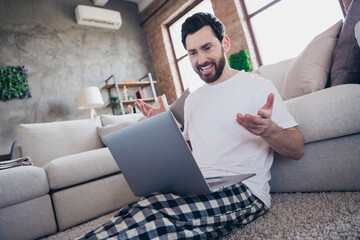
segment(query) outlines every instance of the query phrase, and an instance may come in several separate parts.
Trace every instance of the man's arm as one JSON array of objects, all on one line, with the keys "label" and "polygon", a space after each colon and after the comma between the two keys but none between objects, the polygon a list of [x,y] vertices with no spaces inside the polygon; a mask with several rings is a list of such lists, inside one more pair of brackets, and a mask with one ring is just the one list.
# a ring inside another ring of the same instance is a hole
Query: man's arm
[{"label": "man's arm", "polygon": [[261,136],[274,150],[282,155],[287,156],[293,158],[297,160],[301,159],[305,152],[304,145],[304,138],[300,131],[299,131],[294,127],[286,129],[283,129],[271,120],[274,98],[274,94],[270,93],[268,97],[267,102],[258,112],[258,115],[256,116],[249,114],[241,115],[243,114],[238,113],[236,117],[236,121],[247,130],[255,135]]}]

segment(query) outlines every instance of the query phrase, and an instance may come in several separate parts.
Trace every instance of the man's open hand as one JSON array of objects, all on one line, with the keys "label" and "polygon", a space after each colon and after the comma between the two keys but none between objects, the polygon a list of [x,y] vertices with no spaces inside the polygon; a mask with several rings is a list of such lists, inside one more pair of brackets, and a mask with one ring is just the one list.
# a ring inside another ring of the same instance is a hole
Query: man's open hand
[{"label": "man's open hand", "polygon": [[166,111],[166,109],[165,107],[162,99],[160,95],[158,98],[158,101],[160,105],[160,107],[156,109],[149,105],[138,99],[136,100],[135,104],[136,106],[143,114],[145,116],[148,118],[156,115]]},{"label": "man's open hand", "polygon": [[267,99],[267,101],[265,105],[258,111],[258,115],[256,116],[247,113],[247,114],[243,115],[239,112],[236,116],[236,121],[243,127],[255,135],[261,135],[265,134],[270,130],[273,125],[273,123],[271,119],[272,115],[273,106],[274,100],[274,94],[270,93]]}]

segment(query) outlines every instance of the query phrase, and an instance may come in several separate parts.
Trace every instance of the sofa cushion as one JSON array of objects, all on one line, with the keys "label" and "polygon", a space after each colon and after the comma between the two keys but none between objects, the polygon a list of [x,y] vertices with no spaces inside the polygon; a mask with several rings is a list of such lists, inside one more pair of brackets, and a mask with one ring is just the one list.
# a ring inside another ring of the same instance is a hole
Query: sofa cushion
[{"label": "sofa cushion", "polygon": [[272,81],[279,93],[281,92],[283,86],[284,80],[288,71],[289,67],[294,60],[294,58],[290,59],[289,59],[272,64],[266,65],[264,65],[253,71],[252,73],[257,74],[258,76]]},{"label": "sofa cushion", "polygon": [[120,171],[118,166],[112,156],[108,148],[102,148],[94,150],[71,155],[66,156],[55,159],[48,163],[43,167],[46,171],[48,178],[50,187],[52,190],[64,188],[99,178],[115,173]]},{"label": "sofa cushion", "polygon": [[344,136],[360,132],[360,126],[359,122],[360,116],[360,85],[356,84],[346,84],[324,89],[307,95],[285,101],[286,106],[298,124],[298,128],[304,136],[306,143]]},{"label": "sofa cushion", "polygon": [[184,126],[184,106],[186,98],[190,95],[190,90],[187,88],[177,100],[170,106],[170,110],[173,114],[176,119],[181,125],[182,126]]},{"label": "sofa cushion", "polygon": [[40,239],[40,238],[54,233],[57,231],[57,227],[54,214],[52,202],[48,193],[42,196],[23,202],[0,209],[0,239],[5,240],[12,240]]},{"label": "sofa cushion", "polygon": [[117,124],[128,121],[136,123],[141,117],[142,119],[143,115],[142,113],[134,113],[134,114],[116,115],[110,115],[104,114],[100,116],[101,122],[103,126],[105,126],[111,124]]},{"label": "sofa cushion", "polygon": [[15,204],[33,199],[44,195],[49,192],[49,186],[47,177],[44,169],[39,167],[31,166],[22,166],[20,167],[15,167],[3,170],[0,170],[0,208],[2,208]]},{"label": "sofa cushion", "polygon": [[52,194],[52,198],[57,220],[58,227],[60,231],[73,226],[110,212],[119,209],[125,205],[139,200],[139,197],[135,197],[122,174],[115,174],[115,175],[69,188],[63,190],[57,191]]},{"label": "sofa cushion", "polygon": [[328,79],[332,61],[332,55],[337,42],[337,38],[339,34],[342,25],[342,21],[340,21],[319,35],[315,37],[295,60],[291,65],[285,78],[283,87],[281,92],[281,96],[285,100],[304,95],[325,88]]},{"label": "sofa cushion", "polygon": [[102,125],[99,118],[94,119],[89,119],[57,122],[28,124],[20,124],[16,130],[16,137],[20,142],[23,156],[30,156],[35,166],[42,166],[48,162],[56,158],[68,155],[104,147],[97,132],[97,127]]},{"label": "sofa cushion", "polygon": [[125,121],[123,122],[114,124],[110,124],[102,127],[98,127],[98,133],[101,139],[101,140],[106,147],[106,144],[103,137],[106,135],[131,125],[135,123],[131,121]]},{"label": "sofa cushion", "polygon": [[331,86],[349,83],[360,83],[360,48],[356,39],[355,38],[355,31],[354,33],[355,26],[360,20],[360,1],[352,1],[350,6],[341,31],[338,42],[333,55],[334,59],[331,71]]}]

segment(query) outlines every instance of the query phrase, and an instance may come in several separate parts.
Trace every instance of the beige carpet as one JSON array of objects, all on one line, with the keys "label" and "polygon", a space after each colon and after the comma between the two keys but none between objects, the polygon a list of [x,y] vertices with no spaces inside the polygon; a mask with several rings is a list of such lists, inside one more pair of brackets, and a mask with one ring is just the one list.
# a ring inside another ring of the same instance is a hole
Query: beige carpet
[{"label": "beige carpet", "polygon": [[[360,239],[360,192],[338,192],[334,193],[304,193],[282,194],[272,194],[272,209],[264,216],[225,237],[221,239],[226,240],[249,239]],[[76,237],[84,234],[91,230],[96,228],[111,218],[117,212],[113,212],[83,224],[44,238],[44,240],[72,239]]]}]

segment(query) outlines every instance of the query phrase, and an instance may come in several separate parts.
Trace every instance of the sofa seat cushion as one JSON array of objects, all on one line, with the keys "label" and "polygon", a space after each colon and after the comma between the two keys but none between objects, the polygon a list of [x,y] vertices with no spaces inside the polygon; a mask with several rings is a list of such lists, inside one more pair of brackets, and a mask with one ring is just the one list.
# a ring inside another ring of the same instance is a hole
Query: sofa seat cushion
[{"label": "sofa seat cushion", "polygon": [[24,156],[30,156],[34,165],[40,167],[44,165],[48,162],[56,158],[82,152],[104,147],[97,132],[97,127],[102,125],[99,118],[91,119],[45,123],[25,124],[19,124],[16,130],[16,137],[20,142],[23,157]]},{"label": "sofa seat cushion", "polygon": [[360,116],[360,84],[347,84],[325,89],[296,98],[285,101],[285,103],[289,111],[298,123],[298,128],[304,136],[306,143],[338,137],[358,133],[360,132],[360,126],[359,122]]},{"label": "sofa seat cushion", "polygon": [[121,171],[112,156],[108,148],[102,148],[94,150],[71,155],[55,159],[48,163],[43,167],[46,171],[48,177],[50,188],[53,190],[65,188],[86,182],[112,174]]},{"label": "sofa seat cushion", "polygon": [[41,168],[33,166],[22,166],[20,167],[15,167],[3,170],[0,171],[0,208],[2,208],[15,204],[33,199],[44,195],[49,192],[49,186],[48,181],[45,170]]}]

